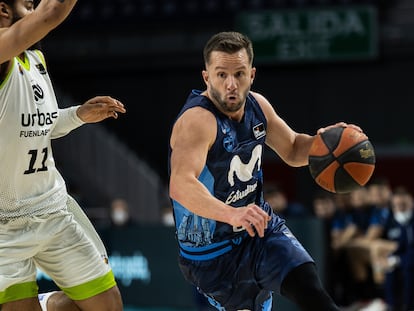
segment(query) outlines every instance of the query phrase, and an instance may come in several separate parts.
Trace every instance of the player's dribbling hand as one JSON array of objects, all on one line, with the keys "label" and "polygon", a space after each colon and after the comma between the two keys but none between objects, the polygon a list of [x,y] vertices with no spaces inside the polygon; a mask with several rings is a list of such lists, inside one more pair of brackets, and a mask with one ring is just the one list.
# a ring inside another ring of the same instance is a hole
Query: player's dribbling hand
[{"label": "player's dribbling hand", "polygon": [[363,132],[361,128],[358,126],[354,124],[350,124],[343,122],[338,122],[338,123],[331,125],[328,126],[323,128],[318,129],[317,134],[321,134],[328,130],[332,128],[341,127],[349,127],[353,128],[358,131],[361,132]]},{"label": "player's dribbling hand", "polygon": [[99,122],[103,120],[111,117],[117,119],[118,117],[118,113],[125,113],[126,111],[123,104],[120,101],[109,96],[97,96],[91,99],[90,99],[78,108],[77,114],[80,119],[86,123],[92,123]]}]

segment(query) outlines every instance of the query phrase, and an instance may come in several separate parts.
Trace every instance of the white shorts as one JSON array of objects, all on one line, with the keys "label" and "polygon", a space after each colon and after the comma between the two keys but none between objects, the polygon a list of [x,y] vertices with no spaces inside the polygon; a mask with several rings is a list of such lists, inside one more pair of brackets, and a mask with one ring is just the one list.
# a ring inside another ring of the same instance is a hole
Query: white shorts
[{"label": "white shorts", "polygon": [[[37,296],[36,273],[36,266],[52,278],[56,284],[71,298],[75,300],[86,299],[115,286],[115,280],[110,267],[106,258],[102,258],[104,250],[98,250],[93,241],[88,235],[92,227],[96,239],[100,240],[92,226],[86,234],[81,224],[74,220],[74,215],[69,211],[63,210],[52,214],[41,216],[37,216],[14,220],[0,226],[0,304],[10,301]],[[69,210],[75,208],[80,208],[73,199],[69,198],[68,202],[70,206]]]}]

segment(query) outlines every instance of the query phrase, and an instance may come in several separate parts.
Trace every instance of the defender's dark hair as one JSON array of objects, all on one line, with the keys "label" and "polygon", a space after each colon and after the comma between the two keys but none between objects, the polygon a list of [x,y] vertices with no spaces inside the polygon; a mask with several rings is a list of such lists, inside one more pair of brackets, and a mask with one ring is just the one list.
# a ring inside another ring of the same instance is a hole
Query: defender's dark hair
[{"label": "defender's dark hair", "polygon": [[238,32],[229,31],[231,32],[221,32],[216,34],[212,36],[206,44],[203,51],[204,61],[207,65],[210,61],[211,52],[216,51],[223,52],[231,54],[239,51],[242,49],[246,49],[247,55],[248,55],[249,63],[252,64],[254,55],[253,50],[252,43],[250,39],[246,36]]},{"label": "defender's dark hair", "polygon": [[[14,5],[16,1],[17,0],[0,0],[0,2],[3,2],[10,6],[14,6]],[[34,7],[38,7],[37,6],[40,2],[40,0],[33,0],[34,2]]]},{"label": "defender's dark hair", "polygon": [[13,6],[15,4],[15,0],[1,0],[1,2],[3,2],[8,5],[11,6]]}]

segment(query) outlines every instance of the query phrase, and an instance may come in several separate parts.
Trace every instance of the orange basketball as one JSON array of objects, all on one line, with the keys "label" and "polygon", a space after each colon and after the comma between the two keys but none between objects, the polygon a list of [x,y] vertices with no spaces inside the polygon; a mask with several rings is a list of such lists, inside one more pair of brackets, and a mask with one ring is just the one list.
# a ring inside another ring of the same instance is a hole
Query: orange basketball
[{"label": "orange basketball", "polygon": [[350,127],[331,128],[321,134],[317,135],[309,151],[309,169],[312,176],[316,183],[324,189],[333,193],[347,193],[361,186],[363,186],[368,182],[374,171],[376,158],[374,148],[366,135]]}]

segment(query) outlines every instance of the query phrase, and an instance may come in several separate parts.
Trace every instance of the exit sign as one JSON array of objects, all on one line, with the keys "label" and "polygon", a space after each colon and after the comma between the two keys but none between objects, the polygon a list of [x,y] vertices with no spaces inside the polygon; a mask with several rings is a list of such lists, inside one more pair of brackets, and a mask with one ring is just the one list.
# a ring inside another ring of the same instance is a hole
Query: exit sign
[{"label": "exit sign", "polygon": [[378,37],[377,12],[375,7],[367,6],[355,7],[349,7],[291,10],[274,10],[248,11],[240,13],[236,18],[236,26],[238,30],[248,36],[253,42],[256,60],[266,62],[288,62],[353,60],[374,59],[378,54]]}]

